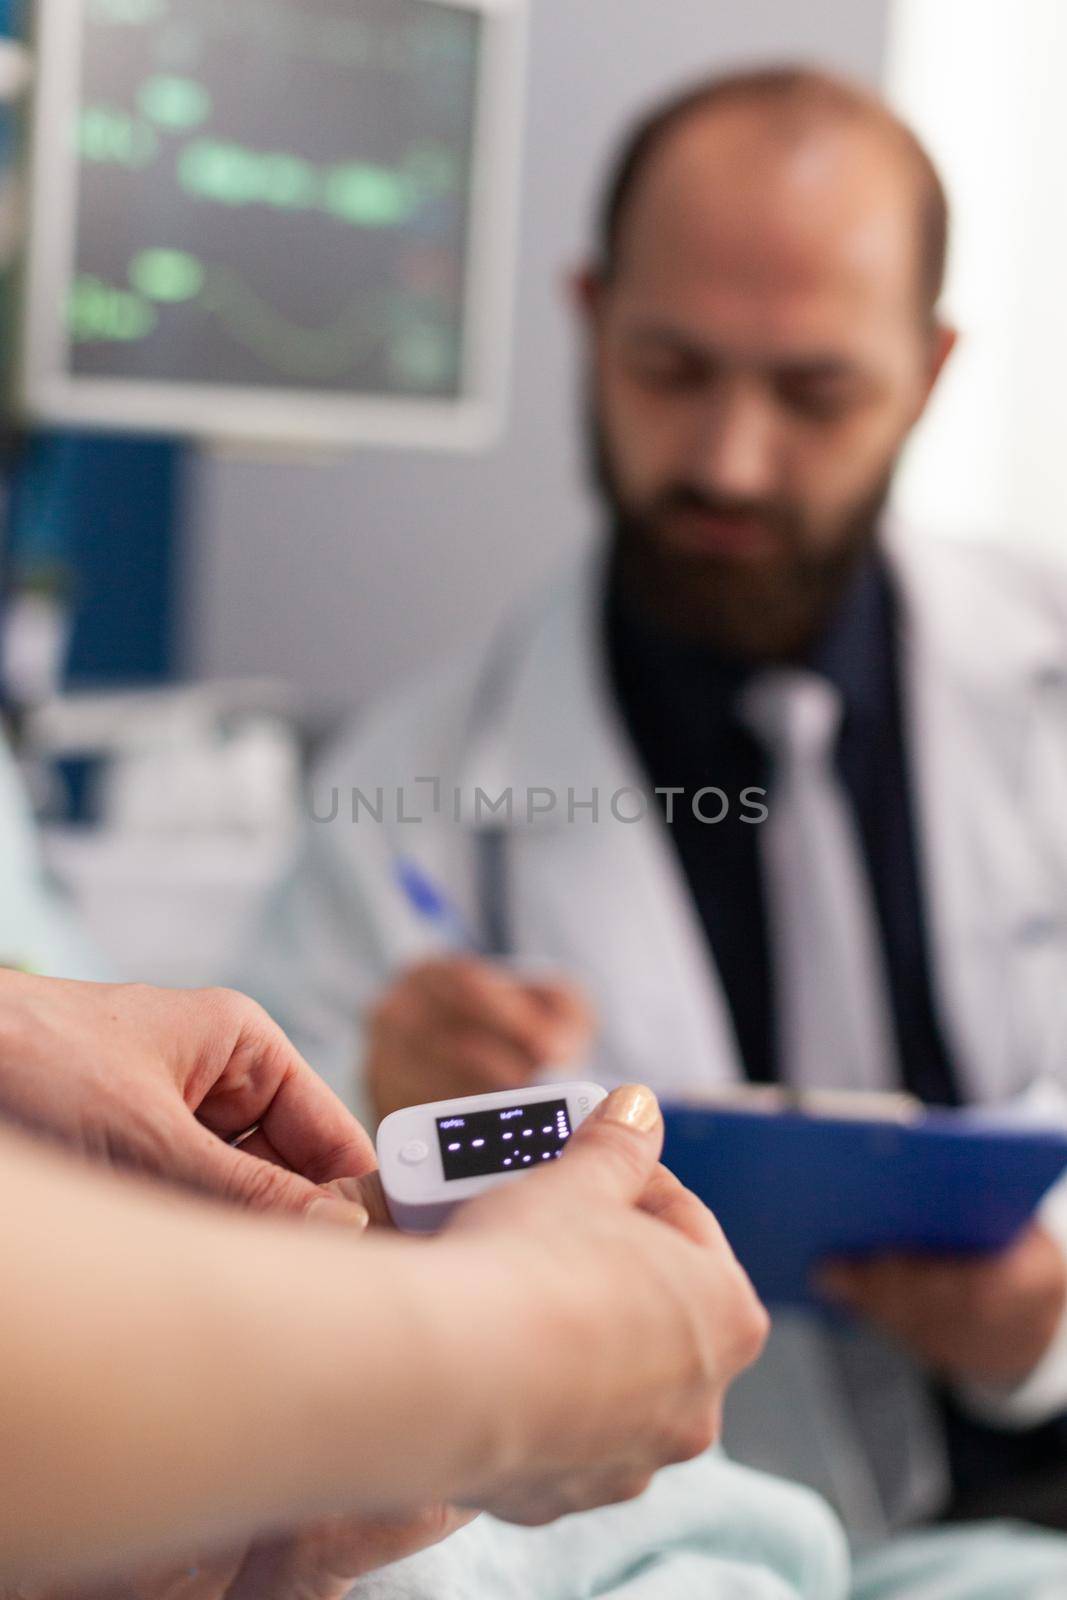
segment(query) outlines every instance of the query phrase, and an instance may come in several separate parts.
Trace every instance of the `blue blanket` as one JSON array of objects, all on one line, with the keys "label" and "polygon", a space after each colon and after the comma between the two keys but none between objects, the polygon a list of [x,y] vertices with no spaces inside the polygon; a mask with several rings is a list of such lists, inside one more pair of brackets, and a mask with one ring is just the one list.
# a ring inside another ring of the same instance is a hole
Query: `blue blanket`
[{"label": "blue blanket", "polygon": [[1067,1538],[1005,1523],[905,1533],[850,1561],[843,1532],[825,1503],[811,1492],[738,1466],[715,1453],[661,1474],[640,1501],[566,1519],[546,1529],[520,1530],[485,1516],[442,1545],[358,1582],[349,1600],[1063,1600],[1067,1595]]},{"label": "blue blanket", "polygon": [[848,1594],[848,1557],[843,1533],[828,1507],[810,1492],[735,1466],[717,1453],[661,1474],[639,1501],[569,1518],[545,1529],[523,1530],[483,1517],[444,1544],[361,1581],[352,1592],[352,1600],[593,1600],[844,1600]]}]

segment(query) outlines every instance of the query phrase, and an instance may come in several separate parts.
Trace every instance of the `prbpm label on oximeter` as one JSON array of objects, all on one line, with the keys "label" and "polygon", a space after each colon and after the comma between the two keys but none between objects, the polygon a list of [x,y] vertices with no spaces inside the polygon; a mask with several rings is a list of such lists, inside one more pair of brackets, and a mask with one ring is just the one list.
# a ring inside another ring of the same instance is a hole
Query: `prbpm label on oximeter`
[{"label": "prbpm label on oximeter", "polygon": [[559,1157],[572,1131],[567,1101],[561,1099],[530,1104],[520,1104],[437,1118],[436,1124],[445,1182],[531,1168]]}]

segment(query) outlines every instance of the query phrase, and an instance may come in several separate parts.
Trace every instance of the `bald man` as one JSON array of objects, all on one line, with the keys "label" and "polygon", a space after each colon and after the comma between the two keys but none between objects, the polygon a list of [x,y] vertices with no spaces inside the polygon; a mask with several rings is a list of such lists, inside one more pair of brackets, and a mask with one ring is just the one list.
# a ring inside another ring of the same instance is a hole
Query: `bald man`
[{"label": "bald man", "polygon": [[[647,1077],[664,1095],[746,1082],[909,1092],[930,1105],[1001,1104],[1049,1077],[1067,1089],[1067,575],[1018,554],[900,535],[884,515],[895,468],[955,343],[939,313],[949,216],[939,176],[913,135],[874,97],[820,73],[782,69],[715,80],[656,110],[631,136],[607,190],[598,255],[573,286],[587,352],[592,453],[608,531],[594,558],[504,629],[491,654],[438,674],[356,728],[321,774],[302,858],[277,893],[240,982],[266,1002],[341,1090],[382,1115],[403,1104],[530,1083],[581,1066],[606,1082]],[[778,1315],[766,1356],[727,1407],[727,1442],[743,1460],[802,1479],[827,1494],[859,1538],[963,1510],[1058,1515],[1067,1383],[1067,1225],[1058,1195],[1010,1251],[983,1261],[889,1259],[831,1271],[823,1286],[854,1315],[847,1328]]]}]

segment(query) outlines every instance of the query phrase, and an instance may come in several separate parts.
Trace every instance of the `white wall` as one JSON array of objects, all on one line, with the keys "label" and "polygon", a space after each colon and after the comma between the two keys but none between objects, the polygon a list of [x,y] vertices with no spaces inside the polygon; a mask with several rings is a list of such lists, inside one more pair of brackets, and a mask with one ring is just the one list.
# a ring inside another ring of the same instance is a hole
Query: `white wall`
[{"label": "white wall", "polygon": [[505,439],[489,456],[472,459],[370,451],[322,466],[204,460],[195,469],[190,509],[195,528],[188,583],[187,663],[197,676],[276,672],[298,684],[313,709],[324,714],[363,700],[406,673],[421,668],[466,635],[483,633],[506,606],[591,533],[595,518],[583,494],[572,331],[560,298],[563,270],[580,256],[605,162],[625,122],[661,91],[710,68],[758,60],[805,58],[878,81],[884,60],[885,0],[532,0],[530,83],[513,410]]},{"label": "white wall", "polygon": [[908,520],[941,531],[1040,542],[1067,549],[1067,452],[1064,448],[1064,371],[1067,364],[1067,210],[1063,198],[1063,152],[1067,143],[1067,9],[1061,0],[1028,0],[1020,7],[989,0],[894,0],[886,74],[890,96],[926,140],[946,179],[956,218],[946,306],[964,336],[897,487],[897,502]]}]

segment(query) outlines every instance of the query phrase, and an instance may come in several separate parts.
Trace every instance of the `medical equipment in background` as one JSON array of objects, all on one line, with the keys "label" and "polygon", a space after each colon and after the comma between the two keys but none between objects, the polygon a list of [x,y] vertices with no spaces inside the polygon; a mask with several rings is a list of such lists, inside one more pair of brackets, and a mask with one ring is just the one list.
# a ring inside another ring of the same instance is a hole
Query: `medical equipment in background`
[{"label": "medical equipment in background", "polygon": [[31,82],[32,64],[30,53],[19,39],[12,36],[16,28],[18,7],[9,0],[0,0],[0,272],[5,272],[11,265],[22,242],[23,186],[17,157],[18,135],[18,109]]},{"label": "medical equipment in background", "polygon": [[27,725],[26,746],[37,761],[90,760],[99,767],[94,808],[98,825],[106,831],[159,840],[207,833],[290,838],[299,816],[302,759],[294,695],[285,685],[271,681],[214,682],[177,689],[74,694],[53,698],[38,708]]},{"label": "medical equipment in background", "polygon": [[72,902],[93,945],[115,974],[168,985],[191,986],[218,981],[292,846],[302,805],[303,747],[299,710],[289,689],[273,681],[249,680],[172,689],[66,695],[38,707],[26,722],[22,762],[38,774],[87,769],[92,826],[75,825],[63,817],[61,783],[51,782],[56,803],[40,837],[45,862]]},{"label": "medical equipment in background", "polygon": [[508,373],[526,0],[200,0],[39,0],[30,223],[16,408],[21,420],[237,441],[337,447],[361,443],[474,448],[488,442],[502,422]]}]

